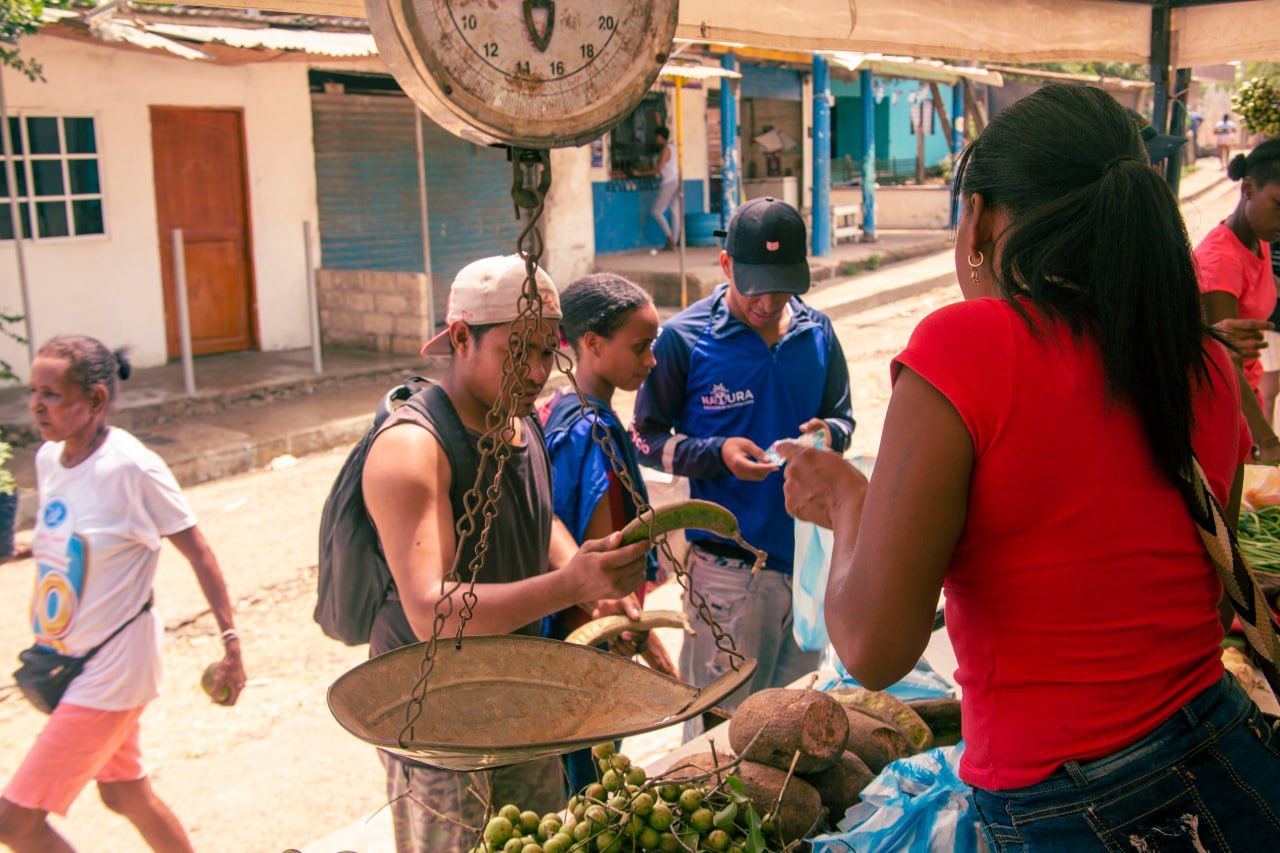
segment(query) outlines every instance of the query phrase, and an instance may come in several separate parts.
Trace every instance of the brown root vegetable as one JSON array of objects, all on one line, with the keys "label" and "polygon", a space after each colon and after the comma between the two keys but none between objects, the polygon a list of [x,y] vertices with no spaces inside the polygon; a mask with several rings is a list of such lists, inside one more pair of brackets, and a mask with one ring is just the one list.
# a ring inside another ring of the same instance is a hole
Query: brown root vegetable
[{"label": "brown root vegetable", "polygon": [[913,755],[914,751],[904,735],[895,728],[850,707],[841,706],[846,713],[849,726],[847,749],[855,754],[864,761],[873,774],[877,774],[893,761]]},{"label": "brown root vegetable", "polygon": [[770,766],[744,761],[736,769],[735,774],[743,783],[745,794],[752,800],[754,807],[763,820],[777,806],[776,824],[784,842],[802,839],[812,831],[822,817],[823,805],[820,795],[810,783],[795,775],[788,780],[787,772]]},{"label": "brown root vegetable", "polygon": [[948,746],[957,744],[961,738],[961,705],[959,699],[947,698],[912,701],[909,705],[929,727],[933,734],[935,746]]},{"label": "brown root vegetable", "polygon": [[734,753],[747,760],[785,770],[791,767],[793,756],[800,753],[794,769],[799,773],[813,773],[831,766],[843,752],[849,736],[848,718],[843,708],[827,694],[812,690],[768,689],[749,696],[734,712],[729,724],[729,741]]},{"label": "brown root vegetable", "polygon": [[854,753],[846,751],[837,763],[823,771],[807,776],[806,780],[814,787],[834,821],[843,816],[848,808],[858,803],[860,793],[875,777],[865,762]]},{"label": "brown root vegetable", "polygon": [[[733,757],[719,752],[715,757],[709,751],[692,755],[680,760],[668,771],[665,778],[674,782],[683,782],[704,778],[717,767],[716,758],[723,765],[731,762]],[[724,775],[730,775],[730,771]]]},{"label": "brown root vegetable", "polygon": [[929,726],[910,706],[891,694],[881,691],[871,691],[860,687],[834,690],[829,694],[844,706],[855,708],[865,714],[892,726],[902,733],[915,751],[920,752],[929,749],[933,742],[933,736]]}]

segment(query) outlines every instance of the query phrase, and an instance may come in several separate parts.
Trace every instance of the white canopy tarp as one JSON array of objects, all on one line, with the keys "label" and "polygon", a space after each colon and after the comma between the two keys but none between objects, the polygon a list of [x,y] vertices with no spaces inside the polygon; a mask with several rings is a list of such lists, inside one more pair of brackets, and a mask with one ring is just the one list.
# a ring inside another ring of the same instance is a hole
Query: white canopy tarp
[{"label": "white canopy tarp", "polygon": [[[741,5],[720,0],[681,0],[678,37],[796,50],[839,50],[995,62],[1097,60],[1148,63],[1150,50],[1151,7],[1143,3],[1108,0],[768,0],[753,0],[748,15]],[[1280,0],[1248,0],[1173,11],[1173,67],[1190,67],[1236,60],[1273,59],[1280,54]],[[204,0],[203,5],[232,8],[253,8],[302,14],[364,17],[363,0]]]}]

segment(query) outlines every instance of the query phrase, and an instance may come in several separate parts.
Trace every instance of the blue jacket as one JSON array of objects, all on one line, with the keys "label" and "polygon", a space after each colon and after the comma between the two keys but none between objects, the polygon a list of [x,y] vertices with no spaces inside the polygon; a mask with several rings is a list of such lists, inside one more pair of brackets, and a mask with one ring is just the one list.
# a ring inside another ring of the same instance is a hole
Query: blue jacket
[{"label": "blue jacket", "polygon": [[[632,437],[643,464],[690,478],[691,496],[720,503],[737,515],[745,540],[769,554],[769,567],[790,573],[794,548],[794,521],[785,510],[782,473],[777,471],[762,482],[744,482],[729,474],[720,454],[726,437],[747,437],[764,449],[778,439],[797,437],[800,425],[814,417],[827,420],[836,452],[847,449],[853,429],[847,364],[829,318],[795,298],[791,299],[792,322],[777,346],[769,347],[755,331],[731,315],[725,297],[728,285],[721,285],[708,297],[687,308],[664,325],[655,345],[656,366],[638,393]],[[717,538],[702,531],[688,531],[691,542]]]}]

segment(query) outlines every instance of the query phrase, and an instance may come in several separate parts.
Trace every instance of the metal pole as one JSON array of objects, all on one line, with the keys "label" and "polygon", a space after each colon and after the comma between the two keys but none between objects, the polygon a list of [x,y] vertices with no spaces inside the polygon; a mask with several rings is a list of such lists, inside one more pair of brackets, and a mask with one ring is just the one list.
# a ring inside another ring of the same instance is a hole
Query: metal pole
[{"label": "metal pole", "polygon": [[[737,128],[738,121],[737,104],[732,80],[724,77],[721,81],[720,97],[722,160],[721,185],[721,218],[722,228],[727,228],[728,222],[738,205],[739,193],[739,176]],[[732,72],[737,70],[736,56],[731,52],[721,56],[721,67]]]},{"label": "metal pole", "polygon": [[308,301],[308,316],[310,329],[313,369],[316,374],[322,374],[322,344],[318,302],[317,281],[311,221],[303,221],[304,252],[306,271],[306,282]]},{"label": "metal pole", "polygon": [[3,83],[4,71],[0,69],[0,137],[2,137],[7,186],[9,190],[9,214],[12,228],[14,248],[18,270],[22,311],[29,363],[33,362],[36,354],[36,342],[31,314],[31,305],[23,242],[23,234],[17,198],[17,187],[13,148]]},{"label": "metal pole", "polygon": [[875,107],[872,82],[872,72],[868,69],[863,69],[859,76],[863,116],[863,140],[861,164],[862,201],[863,211],[863,225],[862,242],[877,242],[875,206],[876,208],[875,187],[876,178]]},{"label": "metal pole", "polygon": [[425,168],[425,154],[423,120],[421,111],[415,108],[415,122],[417,157],[417,169],[423,263],[423,268],[427,281],[427,338],[432,336],[436,333],[435,323],[434,284],[431,269],[431,255],[428,208]]},{"label": "metal pole", "polygon": [[1168,0],[1160,0],[1152,7],[1151,18],[1150,63],[1150,78],[1153,85],[1153,103],[1152,126],[1161,134],[1166,133],[1168,128],[1169,66],[1171,55],[1171,9]]},{"label": "metal pole", "polygon": [[[949,140],[952,157],[952,174],[955,175],[955,167],[964,146],[964,134],[962,130],[964,122],[964,87],[968,85],[964,78],[960,78],[952,85],[952,131],[949,135]],[[959,214],[959,206],[955,181],[951,181],[951,206],[950,224],[953,229],[958,226]]]},{"label": "metal pole", "polygon": [[[1192,72],[1187,68],[1177,69],[1175,76],[1175,89],[1173,101],[1173,109],[1170,119],[1170,135],[1185,139],[1188,110],[1188,103]],[[1183,163],[1184,149],[1180,148],[1167,159],[1167,181],[1175,198],[1179,197],[1181,176]]]},{"label": "metal pole", "polygon": [[182,229],[173,229],[173,247],[174,281],[177,303],[181,354],[185,392],[190,396],[196,393],[190,328],[188,296],[185,263],[185,247]]},{"label": "metal pole", "polygon": [[812,255],[823,256],[830,254],[832,248],[831,229],[831,116],[829,70],[828,62],[825,57],[815,54],[812,59],[813,75],[813,115],[812,138],[814,174],[812,196]]},{"label": "metal pole", "polygon": [[683,127],[682,78],[676,77],[675,82],[675,102],[678,179],[678,213],[679,221],[675,223],[679,234],[678,246],[681,289],[681,308],[688,307],[688,298],[685,251],[686,247],[686,229],[684,168]]}]

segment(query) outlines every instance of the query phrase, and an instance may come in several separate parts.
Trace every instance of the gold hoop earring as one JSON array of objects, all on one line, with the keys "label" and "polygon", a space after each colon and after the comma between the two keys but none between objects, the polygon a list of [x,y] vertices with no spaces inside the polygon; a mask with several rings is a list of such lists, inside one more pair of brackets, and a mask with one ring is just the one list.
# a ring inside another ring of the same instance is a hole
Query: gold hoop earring
[{"label": "gold hoop earring", "polygon": [[977,260],[974,259],[973,253],[969,253],[967,259],[969,265],[971,269],[970,278],[972,283],[977,285],[977,271],[982,265],[985,259],[984,254],[980,251],[977,252]]}]

